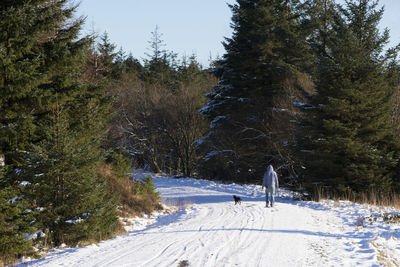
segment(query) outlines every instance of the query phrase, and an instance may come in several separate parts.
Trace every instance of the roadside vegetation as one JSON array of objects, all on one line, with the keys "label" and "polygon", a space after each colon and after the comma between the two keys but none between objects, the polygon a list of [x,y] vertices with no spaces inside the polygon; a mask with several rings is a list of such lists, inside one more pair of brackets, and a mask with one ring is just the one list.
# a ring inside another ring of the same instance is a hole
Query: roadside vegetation
[{"label": "roadside vegetation", "polygon": [[22,256],[37,256],[53,247],[91,243],[109,238],[123,231],[118,217],[138,216],[162,209],[159,196],[150,176],[137,181],[130,176],[138,168],[177,177],[192,177],[244,184],[259,184],[266,167],[271,163],[277,171],[281,184],[302,193],[302,199],[341,199],[378,205],[400,206],[400,65],[397,57],[400,47],[386,48],[390,32],[377,28],[384,14],[377,1],[350,0],[340,6],[332,0],[298,1],[237,0],[231,7],[233,35],[224,41],[226,52],[221,58],[211,59],[209,66],[201,66],[195,55],[180,56],[166,48],[160,29],[156,27],[149,42],[149,52],[142,61],[117,48],[106,33],[80,34],[84,19],[76,18],[76,8],[70,0],[1,1],[0,9],[0,264],[12,264]]}]

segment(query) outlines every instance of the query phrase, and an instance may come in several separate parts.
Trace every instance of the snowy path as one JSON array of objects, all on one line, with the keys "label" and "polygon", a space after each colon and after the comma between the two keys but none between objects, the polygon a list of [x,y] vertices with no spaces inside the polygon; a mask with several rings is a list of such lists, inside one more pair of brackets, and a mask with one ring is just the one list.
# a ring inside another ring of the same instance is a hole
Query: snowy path
[{"label": "snowy path", "polygon": [[[278,198],[276,208],[265,208],[261,188],[257,186],[224,185],[201,180],[156,178],[155,183],[167,205],[187,206],[172,214],[162,216],[153,224],[140,231],[134,231],[126,235],[83,248],[73,248],[54,253],[43,259],[30,262],[32,266],[176,266],[182,261],[188,261],[189,266],[321,266],[375,266],[386,261],[394,265],[400,262],[399,255],[400,246],[398,226],[356,227],[355,222],[361,212],[370,212],[368,207],[360,210],[350,203],[328,202],[324,204],[308,202],[296,202],[284,197]],[[234,205],[232,195],[237,193],[242,199],[242,205]],[[390,238],[383,237],[390,232]]]}]

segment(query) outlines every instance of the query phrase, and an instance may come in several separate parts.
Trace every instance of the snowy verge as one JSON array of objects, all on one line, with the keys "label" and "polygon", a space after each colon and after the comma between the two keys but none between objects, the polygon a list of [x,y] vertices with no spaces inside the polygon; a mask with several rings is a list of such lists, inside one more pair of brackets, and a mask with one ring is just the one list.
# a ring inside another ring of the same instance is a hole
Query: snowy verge
[{"label": "snowy verge", "polygon": [[[42,259],[31,261],[26,265],[34,266],[176,266],[181,262],[188,262],[190,266],[360,266],[400,266],[400,230],[399,211],[392,208],[356,204],[345,201],[324,200],[318,203],[294,201],[291,197],[294,193],[284,190],[279,190],[275,208],[265,208],[264,193],[259,185],[225,184],[209,181],[186,178],[175,179],[171,178],[155,177],[154,182],[160,193],[164,203],[170,208],[169,212],[157,213],[141,218],[130,219],[128,227],[129,233],[97,244],[79,248],[63,248],[54,250]],[[242,205],[234,205],[232,194],[238,195],[242,200]]]}]

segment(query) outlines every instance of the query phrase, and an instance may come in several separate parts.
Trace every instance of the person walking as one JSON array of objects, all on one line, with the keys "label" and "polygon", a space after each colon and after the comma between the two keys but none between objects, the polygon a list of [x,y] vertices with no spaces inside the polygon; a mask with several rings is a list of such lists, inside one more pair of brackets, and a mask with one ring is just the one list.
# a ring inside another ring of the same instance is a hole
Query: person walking
[{"label": "person walking", "polygon": [[262,188],[267,188],[265,189],[266,195],[266,207],[269,207],[269,202],[272,208],[273,207],[275,200],[275,190],[279,189],[279,184],[277,175],[272,166],[273,165],[269,165],[264,175],[263,179]]}]

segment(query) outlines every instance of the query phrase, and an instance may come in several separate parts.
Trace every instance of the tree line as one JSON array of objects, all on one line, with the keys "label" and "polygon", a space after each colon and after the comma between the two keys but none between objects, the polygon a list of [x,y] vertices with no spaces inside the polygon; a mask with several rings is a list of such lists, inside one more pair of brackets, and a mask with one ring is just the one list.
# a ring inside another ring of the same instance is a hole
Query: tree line
[{"label": "tree line", "polygon": [[0,108],[0,263],[12,263],[21,256],[40,256],[50,248],[64,243],[68,245],[80,245],[105,239],[123,231],[117,216],[138,215],[160,209],[159,198],[151,179],[133,180],[128,175],[136,168],[146,168],[155,172],[163,171],[172,175],[190,176],[196,173],[196,163],[199,158],[194,141],[204,135],[207,130],[207,123],[197,111],[206,103],[205,95],[216,82],[216,78],[201,66],[195,55],[179,58],[175,52],[166,51],[161,32],[156,28],[149,43],[149,52],[142,62],[115,46],[106,33],[99,35],[95,33],[81,37],[81,29],[85,19],[75,17],[76,6],[67,0],[48,1],[39,0],[35,1],[3,1],[0,5],[0,87],[1,91]]},{"label": "tree line", "polygon": [[208,104],[200,110],[210,121],[210,130],[201,142],[205,152],[202,173],[206,176],[243,182],[258,183],[268,163],[276,166],[283,182],[294,187],[302,187],[312,192],[323,190],[331,196],[343,197],[348,196],[355,200],[368,193],[381,197],[400,191],[398,112],[399,73],[398,52],[400,47],[386,48],[389,38],[389,31],[378,29],[385,9],[376,1],[359,0],[338,4],[331,0],[308,1],[238,0],[236,4],[231,5],[233,34],[224,43],[226,51],[216,70],[220,82],[208,96]]},{"label": "tree line", "polygon": [[[380,196],[400,192],[399,161],[399,67],[397,54],[400,46],[386,49],[390,34],[377,28],[384,12],[375,1],[349,0],[340,6],[332,0],[301,1],[297,0],[239,0],[231,6],[233,35],[224,41],[226,53],[205,68],[197,60],[195,55],[182,57],[166,49],[158,28],[153,31],[149,46],[149,52],[142,61],[116,47],[106,34],[80,37],[83,20],[74,18],[75,7],[67,0],[1,1],[0,7],[0,259],[7,264],[22,255],[32,255],[32,244],[41,249],[66,243],[73,245],[89,240],[95,241],[110,237],[119,230],[118,215],[122,212],[150,211],[160,207],[151,179],[131,181],[128,174],[137,167],[178,176],[189,176],[246,183],[259,183],[268,163],[276,167],[282,184],[296,188],[302,187],[313,193],[323,190],[337,196],[352,196],[355,200],[368,191]],[[32,233],[41,238],[32,238]]]}]

